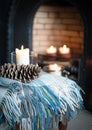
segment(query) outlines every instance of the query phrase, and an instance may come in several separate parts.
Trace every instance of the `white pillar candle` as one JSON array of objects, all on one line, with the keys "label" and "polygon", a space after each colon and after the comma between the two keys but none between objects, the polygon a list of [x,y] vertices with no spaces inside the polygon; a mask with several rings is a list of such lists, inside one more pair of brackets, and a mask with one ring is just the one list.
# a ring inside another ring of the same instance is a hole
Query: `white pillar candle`
[{"label": "white pillar candle", "polygon": [[27,48],[24,49],[23,45],[22,47],[21,45],[21,49],[16,48],[15,53],[16,51],[16,64],[20,65],[25,64],[23,65],[28,65],[29,63],[29,49]]},{"label": "white pillar candle", "polygon": [[62,54],[69,54],[70,52],[70,48],[65,45],[62,45],[64,46],[59,48],[59,53]]}]

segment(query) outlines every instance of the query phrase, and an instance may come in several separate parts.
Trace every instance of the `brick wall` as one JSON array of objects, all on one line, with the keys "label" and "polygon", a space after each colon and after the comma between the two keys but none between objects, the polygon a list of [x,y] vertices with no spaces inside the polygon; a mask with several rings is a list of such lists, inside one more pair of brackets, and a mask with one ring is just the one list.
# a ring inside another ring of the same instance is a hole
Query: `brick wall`
[{"label": "brick wall", "polygon": [[73,59],[74,58],[76,58],[80,57],[83,51],[84,37],[84,28],[82,19],[78,11],[75,7],[63,7],[45,6],[41,6],[38,10],[34,18],[33,25],[33,43],[32,41],[33,46],[33,50],[37,51],[38,53],[42,53],[46,51],[46,47],[47,48],[51,45],[52,45],[58,48],[57,49],[64,44],[65,44],[69,47],[70,47]]}]

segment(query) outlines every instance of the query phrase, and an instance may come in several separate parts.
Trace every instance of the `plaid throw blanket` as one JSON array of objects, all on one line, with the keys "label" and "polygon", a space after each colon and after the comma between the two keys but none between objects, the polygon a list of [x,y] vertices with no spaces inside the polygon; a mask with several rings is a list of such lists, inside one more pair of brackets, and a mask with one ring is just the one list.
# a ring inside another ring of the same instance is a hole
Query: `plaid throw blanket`
[{"label": "plaid throw blanket", "polygon": [[27,83],[23,83],[15,80],[0,77],[0,130],[14,130],[14,126],[18,123],[20,124],[20,130],[48,130],[54,126],[53,121],[58,128],[58,122],[61,121],[64,123],[67,120],[69,120],[75,117],[78,112],[84,108],[83,104],[83,100],[81,94],[82,90],[81,89],[76,82],[64,77],[48,74],[43,74],[36,79],[32,81]]}]

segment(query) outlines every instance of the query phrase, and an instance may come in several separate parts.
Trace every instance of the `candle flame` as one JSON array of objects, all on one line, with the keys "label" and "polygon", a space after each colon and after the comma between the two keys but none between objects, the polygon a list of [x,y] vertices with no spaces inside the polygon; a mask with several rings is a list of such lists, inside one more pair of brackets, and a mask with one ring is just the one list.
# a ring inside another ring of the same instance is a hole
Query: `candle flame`
[{"label": "candle flame", "polygon": [[21,47],[21,50],[25,49],[24,48],[23,44]]},{"label": "candle flame", "polygon": [[67,48],[67,46],[65,45],[63,45],[63,48]]},{"label": "candle flame", "polygon": [[51,45],[50,48],[54,48],[55,47]]}]

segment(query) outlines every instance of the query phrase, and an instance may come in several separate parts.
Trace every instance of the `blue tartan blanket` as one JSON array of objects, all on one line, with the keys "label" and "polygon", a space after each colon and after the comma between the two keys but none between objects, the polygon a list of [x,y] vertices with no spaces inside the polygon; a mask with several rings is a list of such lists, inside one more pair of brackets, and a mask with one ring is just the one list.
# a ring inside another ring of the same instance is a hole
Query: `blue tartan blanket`
[{"label": "blue tartan blanket", "polygon": [[24,83],[14,80],[0,77],[0,130],[14,130],[14,126],[15,126],[17,122],[20,126],[20,130],[48,130],[53,127],[53,121],[58,128],[58,122],[60,121],[65,122],[70,120],[76,116],[84,107],[83,103],[83,99],[81,95],[82,94],[82,90],[75,81],[69,79],[65,77],[49,74],[48,75],[47,73],[40,76],[36,79],[30,82]]}]

